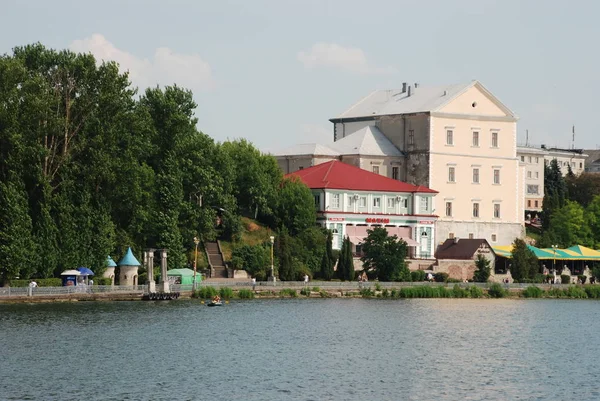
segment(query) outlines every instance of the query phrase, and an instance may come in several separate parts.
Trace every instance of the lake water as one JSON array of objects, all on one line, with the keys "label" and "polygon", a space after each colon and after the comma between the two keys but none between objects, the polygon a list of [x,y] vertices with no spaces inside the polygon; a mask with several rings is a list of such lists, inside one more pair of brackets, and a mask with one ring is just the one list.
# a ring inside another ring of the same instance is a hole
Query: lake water
[{"label": "lake water", "polygon": [[15,400],[362,400],[600,400],[600,302],[594,301],[554,300],[448,300],[279,299],[271,300],[235,301],[222,307],[208,308],[197,301],[81,303],[56,304],[0,305],[0,400]]}]

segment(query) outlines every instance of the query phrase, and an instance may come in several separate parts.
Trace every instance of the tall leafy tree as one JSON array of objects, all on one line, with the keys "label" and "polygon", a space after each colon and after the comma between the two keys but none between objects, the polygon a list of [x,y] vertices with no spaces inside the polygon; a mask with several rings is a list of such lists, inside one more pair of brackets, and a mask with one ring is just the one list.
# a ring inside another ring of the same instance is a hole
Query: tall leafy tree
[{"label": "tall leafy tree", "polygon": [[365,270],[374,269],[380,281],[397,281],[405,279],[408,269],[405,262],[408,252],[407,244],[395,235],[389,236],[387,230],[382,227],[377,227],[371,230],[367,230],[368,235],[362,244],[362,250],[364,254],[361,259]]},{"label": "tall leafy tree", "polygon": [[275,215],[277,224],[280,229],[285,226],[291,235],[296,235],[314,225],[316,220],[316,211],[314,207],[313,198],[311,191],[302,181],[296,177],[282,179],[278,192],[277,191],[278,199]]},{"label": "tall leafy tree", "polygon": [[544,197],[542,207],[542,227],[544,231],[549,227],[550,221],[550,217],[555,210],[564,206],[567,196],[567,187],[560,168],[556,159],[553,159],[549,164],[544,166]]},{"label": "tall leafy tree", "polygon": [[280,280],[285,281],[291,281],[295,280],[296,276],[295,268],[291,252],[290,239],[289,235],[285,232],[282,232],[278,237],[279,268],[279,276]]},{"label": "tall leafy tree", "polygon": [[526,243],[522,239],[516,238],[513,244],[511,266],[510,271],[512,276],[515,281],[520,281],[524,279],[532,279],[538,271],[538,260],[534,253],[528,248]]},{"label": "tall leafy tree", "polygon": [[476,271],[475,269],[473,280],[476,282],[487,282],[491,274],[490,261],[485,257],[479,253],[475,261]]},{"label": "tall leafy tree", "polygon": [[333,233],[329,230],[327,231],[326,248],[323,254],[321,264],[320,275],[322,279],[328,281],[332,279],[334,274],[333,264],[334,262],[333,258],[332,245],[332,239]]}]

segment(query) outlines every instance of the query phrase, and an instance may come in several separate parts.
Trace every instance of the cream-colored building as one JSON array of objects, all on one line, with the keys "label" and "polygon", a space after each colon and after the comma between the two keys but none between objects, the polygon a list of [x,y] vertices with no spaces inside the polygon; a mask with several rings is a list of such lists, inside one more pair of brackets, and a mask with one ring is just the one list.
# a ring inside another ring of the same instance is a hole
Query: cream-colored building
[{"label": "cream-colored building", "polygon": [[434,188],[438,191],[436,213],[439,217],[436,228],[436,239],[441,242],[448,238],[485,238],[491,244],[508,244],[523,235],[524,205],[524,169],[520,164],[516,154],[516,128],[517,116],[477,81],[466,84],[436,87],[408,86],[404,84],[401,90],[380,90],[373,92],[338,116],[330,120],[334,125],[334,140],[339,141],[352,133],[370,126],[375,127],[393,143],[405,156],[399,176],[408,183]]},{"label": "cream-colored building", "polygon": [[568,174],[569,166],[575,175],[579,175],[585,171],[585,161],[588,156],[582,150],[574,149],[546,148],[543,144],[541,148],[547,150],[547,154],[545,156],[545,163],[548,164],[554,159],[556,159],[561,172],[564,176]]},{"label": "cream-colored building", "polygon": [[525,146],[519,146],[517,149],[517,156],[525,170],[524,185],[524,207],[526,218],[529,214],[532,218],[542,211],[542,204],[544,196],[544,173],[545,159],[548,154],[547,149]]}]

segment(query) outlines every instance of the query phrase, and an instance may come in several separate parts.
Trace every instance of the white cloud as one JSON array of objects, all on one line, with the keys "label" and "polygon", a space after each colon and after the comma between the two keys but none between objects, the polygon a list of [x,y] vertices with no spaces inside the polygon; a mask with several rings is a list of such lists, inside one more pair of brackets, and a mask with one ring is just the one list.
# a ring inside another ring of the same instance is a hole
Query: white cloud
[{"label": "white cloud", "polygon": [[69,47],[72,51],[79,52],[91,53],[100,61],[116,61],[120,66],[122,72],[129,71],[130,80],[142,89],[157,85],[170,85],[174,84],[194,90],[206,90],[214,87],[214,81],[209,63],[205,61],[197,54],[178,54],[168,48],[162,47],[156,49],[152,59],[140,58],[117,47],[100,34],[93,34],[91,37],[73,41]]},{"label": "white cloud", "polygon": [[303,64],[305,68],[311,69],[321,67],[326,67],[340,69],[359,74],[383,74],[396,72],[393,67],[377,67],[368,62],[367,58],[363,50],[359,48],[350,47],[346,47],[333,43],[315,43],[309,51],[300,51],[297,55],[297,59]]}]

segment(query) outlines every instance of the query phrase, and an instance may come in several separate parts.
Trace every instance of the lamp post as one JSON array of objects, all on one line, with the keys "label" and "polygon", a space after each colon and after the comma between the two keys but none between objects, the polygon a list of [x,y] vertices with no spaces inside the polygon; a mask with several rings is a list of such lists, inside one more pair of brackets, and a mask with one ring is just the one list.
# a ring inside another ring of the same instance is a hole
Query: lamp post
[{"label": "lamp post", "polygon": [[274,236],[270,236],[271,246],[271,278],[273,282],[274,283],[275,283],[274,268],[274,258],[273,253],[274,241],[275,237]]},{"label": "lamp post", "polygon": [[196,278],[197,272],[197,263],[198,251],[198,247],[200,240],[196,237],[195,236],[193,240],[195,244],[195,252],[194,267],[193,290],[195,291],[197,288],[197,282]]},{"label": "lamp post", "polygon": [[558,247],[558,245],[551,245],[551,246],[553,250],[553,275],[556,275],[555,263],[556,255],[556,250]]}]

